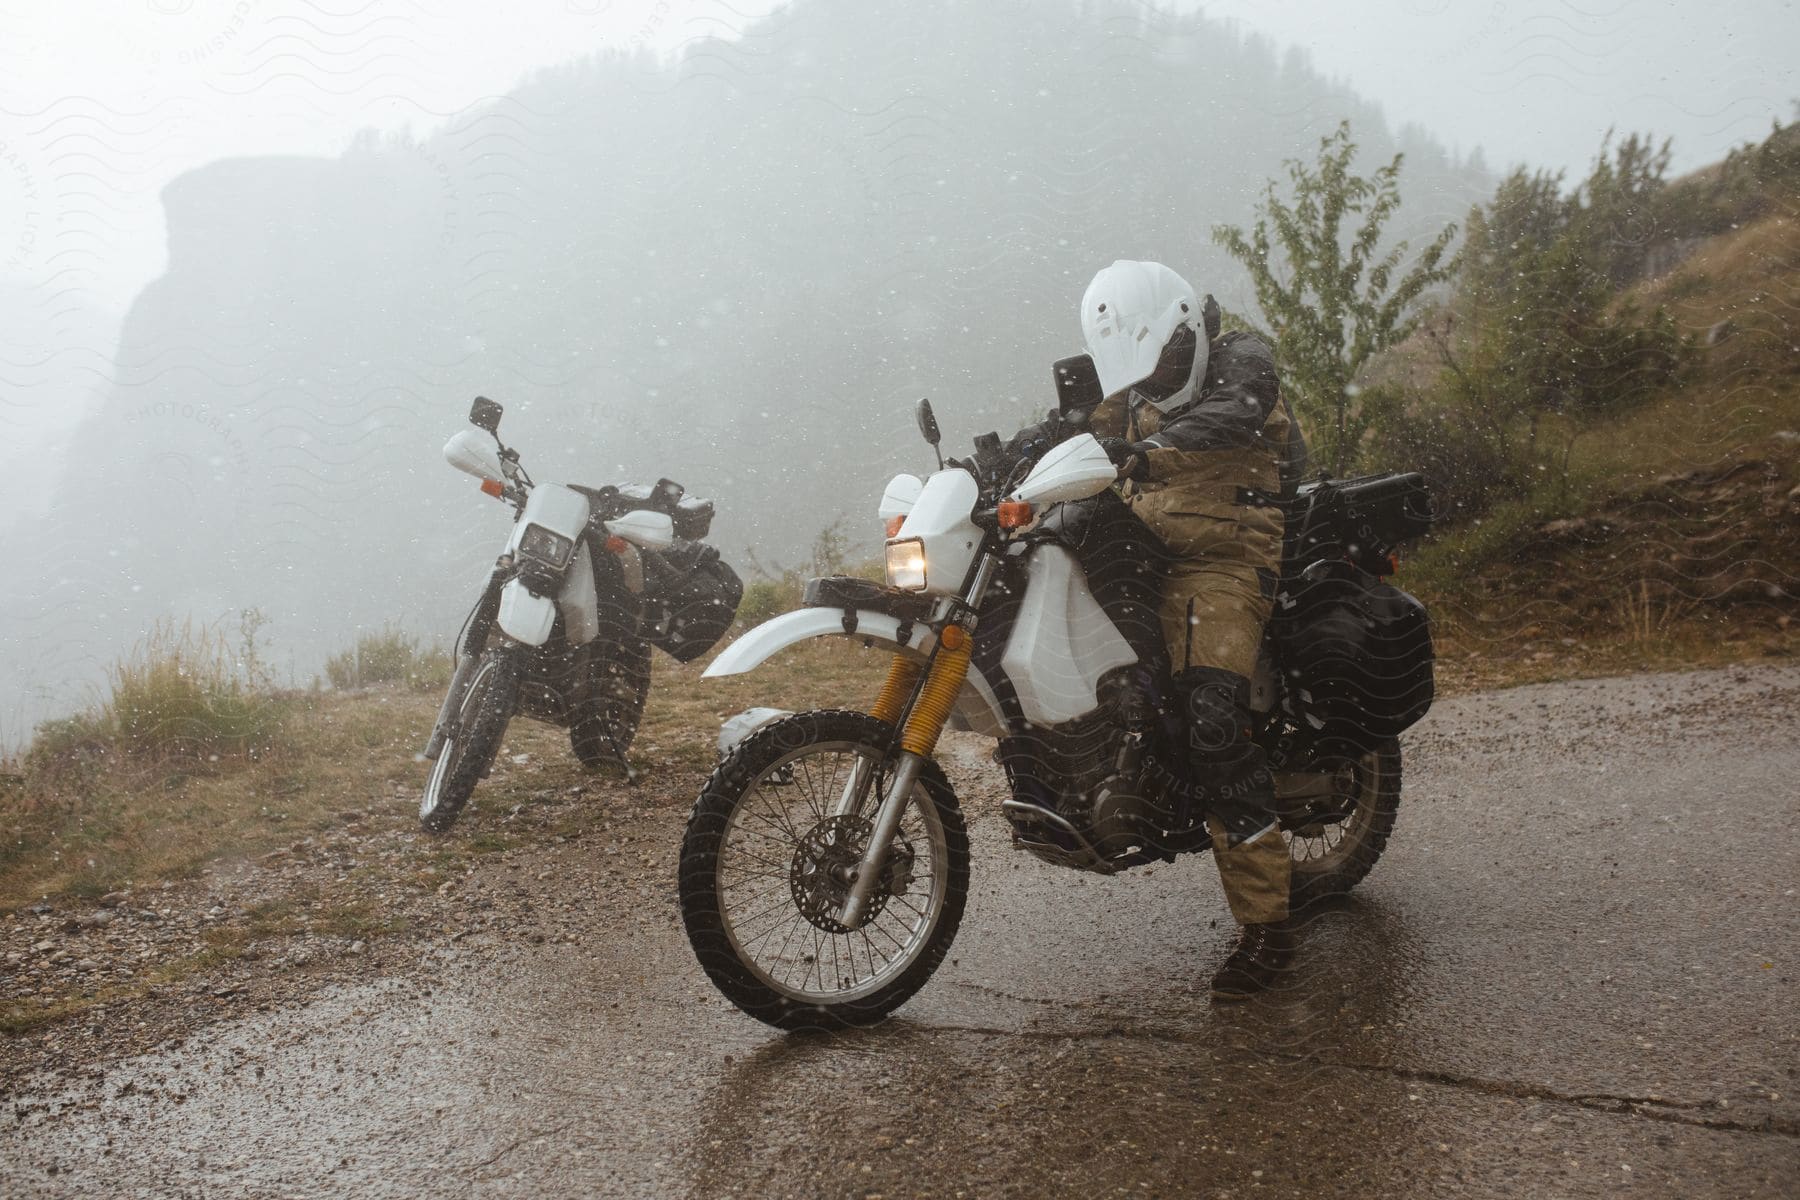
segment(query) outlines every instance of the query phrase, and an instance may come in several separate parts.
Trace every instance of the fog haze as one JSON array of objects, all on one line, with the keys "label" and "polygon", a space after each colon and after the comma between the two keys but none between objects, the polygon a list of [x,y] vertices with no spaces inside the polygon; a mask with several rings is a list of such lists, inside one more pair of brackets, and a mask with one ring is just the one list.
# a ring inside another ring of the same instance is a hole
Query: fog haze
[{"label": "fog haze", "polygon": [[14,36],[0,44],[0,353],[6,427],[21,451],[0,521],[12,570],[0,588],[0,734],[68,706],[153,619],[266,611],[278,666],[303,683],[324,655],[386,620],[447,640],[505,533],[507,514],[437,456],[478,391],[508,404],[502,434],[538,477],[593,484],[670,475],[721,504],[714,540],[731,561],[792,561],[821,527],[842,516],[873,543],[873,504],[888,473],[925,464],[907,406],[932,395],[950,443],[1019,423],[1050,402],[1048,363],[1077,349],[1072,306],[1091,271],[1115,257],[1162,257],[1233,306],[1250,307],[1240,272],[1209,243],[1212,223],[1247,220],[1265,180],[1348,118],[1370,163],[1406,151],[1404,233],[1457,220],[1510,161],[1578,167],[1609,124],[1676,135],[1679,165],[1697,166],[1787,114],[1794,85],[1776,59],[1792,6],[1743,4],[1696,29],[1701,9],[1626,3],[1607,13],[1408,3],[1358,24],[1326,4],[1213,4],[1170,12],[1123,0],[976,4],[801,1],[776,9],[573,0],[561,5],[328,8],[156,0],[119,10],[0,10]]}]

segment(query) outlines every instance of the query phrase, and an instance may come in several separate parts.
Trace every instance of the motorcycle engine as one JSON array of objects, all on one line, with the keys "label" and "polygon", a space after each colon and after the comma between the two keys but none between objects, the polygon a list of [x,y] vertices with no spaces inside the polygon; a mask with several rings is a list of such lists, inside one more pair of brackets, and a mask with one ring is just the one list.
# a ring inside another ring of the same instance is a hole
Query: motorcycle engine
[{"label": "motorcycle engine", "polygon": [[1001,756],[1017,796],[1056,812],[1074,828],[1102,859],[1111,861],[1147,851],[1153,857],[1165,857],[1161,844],[1173,818],[1166,798],[1180,793],[1180,780],[1158,779],[1163,769],[1150,751],[1160,717],[1147,675],[1135,665],[1115,670],[1102,679],[1098,688],[1100,703],[1091,714],[1042,734],[1030,734],[1002,739]]}]

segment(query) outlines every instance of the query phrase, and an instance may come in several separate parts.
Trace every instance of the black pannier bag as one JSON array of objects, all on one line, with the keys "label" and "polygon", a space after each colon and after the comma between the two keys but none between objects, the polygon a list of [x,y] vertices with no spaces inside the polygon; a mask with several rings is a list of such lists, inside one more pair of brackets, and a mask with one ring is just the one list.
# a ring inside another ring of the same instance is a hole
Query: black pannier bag
[{"label": "black pannier bag", "polygon": [[1321,745],[1338,750],[1366,751],[1406,729],[1427,713],[1434,696],[1434,656],[1429,622],[1424,606],[1413,596],[1342,560],[1314,562],[1297,577],[1285,581],[1277,596],[1272,624],[1277,664],[1284,677],[1284,705],[1295,720],[1313,733]]},{"label": "black pannier bag", "polygon": [[734,570],[722,560],[715,547],[682,540],[668,550],[643,553],[646,581],[643,627],[645,639],[685,664],[703,655],[723,637],[733,621],[743,594],[743,584]]}]

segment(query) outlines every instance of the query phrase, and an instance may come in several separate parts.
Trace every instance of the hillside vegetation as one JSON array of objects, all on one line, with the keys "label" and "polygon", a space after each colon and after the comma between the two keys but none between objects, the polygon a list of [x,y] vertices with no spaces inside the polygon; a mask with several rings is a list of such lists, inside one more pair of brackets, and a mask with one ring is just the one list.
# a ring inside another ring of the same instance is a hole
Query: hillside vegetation
[{"label": "hillside vegetation", "polygon": [[1367,373],[1356,404],[1362,432],[1353,457],[1360,469],[1419,469],[1432,480],[1440,504],[1440,529],[1406,564],[1401,580],[1431,603],[1450,678],[1473,684],[1791,654],[1800,583],[1800,125],[1788,125],[1708,170],[1665,182],[1668,148],[1635,136],[1603,147],[1588,178],[1565,192],[1560,176],[1515,172],[1469,218],[1454,287],[1411,336]]}]

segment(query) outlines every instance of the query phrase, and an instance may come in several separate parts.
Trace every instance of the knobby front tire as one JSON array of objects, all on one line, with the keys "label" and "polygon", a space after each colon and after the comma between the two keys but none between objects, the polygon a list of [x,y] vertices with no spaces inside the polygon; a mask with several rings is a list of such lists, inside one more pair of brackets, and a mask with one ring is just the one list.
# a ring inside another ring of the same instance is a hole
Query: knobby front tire
[{"label": "knobby front tire", "polygon": [[485,776],[498,753],[503,735],[514,713],[519,683],[519,663],[512,654],[492,650],[485,652],[465,692],[458,711],[455,735],[446,741],[433,767],[421,800],[420,819],[423,828],[431,832],[444,832],[454,824],[481,778]]},{"label": "knobby front tire", "polygon": [[[799,713],[761,729],[719,763],[697,800],[683,840],[679,884],[682,915],[691,946],[708,977],[733,1004],[754,1018],[787,1031],[867,1026],[880,1022],[924,985],[943,960],[961,923],[969,882],[969,838],[956,796],[937,764],[927,764],[909,799],[886,869],[871,898],[869,919],[857,929],[833,928],[845,886],[831,870],[857,862],[892,769],[887,754],[893,727],[866,714],[844,710]],[[840,812],[860,769],[871,780],[860,806]]]}]

